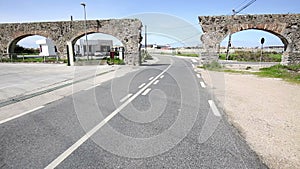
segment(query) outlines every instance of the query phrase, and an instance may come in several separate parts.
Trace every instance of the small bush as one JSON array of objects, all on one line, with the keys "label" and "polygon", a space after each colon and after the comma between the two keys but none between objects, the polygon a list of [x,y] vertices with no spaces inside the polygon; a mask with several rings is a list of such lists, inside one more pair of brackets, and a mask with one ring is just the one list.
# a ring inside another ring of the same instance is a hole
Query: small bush
[{"label": "small bush", "polygon": [[216,61],[214,61],[208,64],[204,64],[203,67],[204,69],[211,70],[218,70],[223,69],[223,66]]}]

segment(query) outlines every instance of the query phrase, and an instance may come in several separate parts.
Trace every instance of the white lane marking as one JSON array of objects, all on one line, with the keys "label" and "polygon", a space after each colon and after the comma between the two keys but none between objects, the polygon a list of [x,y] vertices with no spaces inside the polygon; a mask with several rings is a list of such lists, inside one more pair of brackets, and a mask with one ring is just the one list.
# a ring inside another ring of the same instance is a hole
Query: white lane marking
[{"label": "white lane marking", "polygon": [[120,100],[121,103],[125,101],[133,95],[134,94],[129,93],[131,94],[129,94]]},{"label": "white lane marking", "polygon": [[159,83],[159,80],[156,80],[153,84],[155,85]]},{"label": "white lane marking", "polygon": [[204,82],[200,82],[200,84],[202,88],[206,88],[206,86]]},{"label": "white lane marking", "polygon": [[92,129],[88,132],[75,143],[64,152],[60,155],[48,165],[45,169],[53,169],[56,167],[70,155],[80,146],[88,139],[94,134],[110,120],[124,108],[130,103],[137,97],[145,90],[151,85],[162,75],[173,65],[173,61],[168,67],[151,81],[136,93],[126,101],[118,108],[114,111],[97,125]]},{"label": "white lane marking", "polygon": [[198,78],[201,78],[200,74],[196,74]]},{"label": "white lane marking", "polygon": [[142,84],[138,87],[139,89],[145,86],[147,84],[145,83]]},{"label": "white lane marking", "polygon": [[94,88],[101,85],[102,84],[96,84],[98,85],[94,85],[83,90],[85,90],[86,91]]},{"label": "white lane marking", "polygon": [[44,108],[44,106],[40,106],[38,107],[33,109],[20,114],[9,118],[5,119],[1,121],[0,120],[0,124],[3,124],[4,123],[12,120],[20,117],[33,112],[40,109]]},{"label": "white lane marking", "polygon": [[193,64],[192,63],[192,67],[195,68],[195,65]]},{"label": "white lane marking", "polygon": [[215,116],[220,117],[221,115],[213,100],[208,100],[208,102]]},{"label": "white lane marking", "polygon": [[192,59],[191,58],[192,62],[196,63],[199,62],[195,59]]},{"label": "white lane marking", "polygon": [[164,78],[164,75],[161,75],[160,77],[161,79]]},{"label": "white lane marking", "polygon": [[153,80],[154,77],[150,77],[149,80],[149,81]]},{"label": "white lane marking", "polygon": [[151,88],[146,89],[141,95],[144,96],[148,94],[151,90]]}]

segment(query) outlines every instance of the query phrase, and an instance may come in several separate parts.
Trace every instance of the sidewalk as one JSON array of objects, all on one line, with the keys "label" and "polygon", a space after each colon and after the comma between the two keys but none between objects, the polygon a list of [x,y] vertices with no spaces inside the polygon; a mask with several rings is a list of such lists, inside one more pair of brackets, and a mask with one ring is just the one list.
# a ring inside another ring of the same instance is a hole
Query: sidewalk
[{"label": "sidewalk", "polygon": [[0,122],[6,119],[14,117],[28,111],[33,110],[39,107],[73,94],[83,90],[88,90],[104,82],[126,74],[133,71],[138,70],[136,67],[126,66],[119,66],[115,65],[111,66],[106,65],[102,66],[88,66],[68,67],[64,65],[48,65],[42,64],[38,65],[20,64],[10,64],[4,65],[4,64],[0,66],[0,77],[4,80],[0,87]]}]

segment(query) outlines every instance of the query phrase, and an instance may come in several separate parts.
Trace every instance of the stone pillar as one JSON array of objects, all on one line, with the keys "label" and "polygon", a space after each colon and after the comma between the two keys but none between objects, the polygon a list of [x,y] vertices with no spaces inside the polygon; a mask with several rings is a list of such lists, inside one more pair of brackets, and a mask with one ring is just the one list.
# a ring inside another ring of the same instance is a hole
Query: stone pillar
[{"label": "stone pillar", "polygon": [[300,51],[295,51],[297,52],[284,52],[282,56],[282,59],[281,64],[284,65],[299,64],[300,64]]},{"label": "stone pillar", "polygon": [[199,57],[200,61],[199,65],[208,64],[212,62],[217,61],[218,61],[219,55],[218,57],[219,53],[220,44],[219,40],[215,39],[215,36],[213,39],[214,34],[212,33],[203,33],[201,37],[201,39],[203,47],[203,51],[201,52]]},{"label": "stone pillar", "polygon": [[74,48],[72,42],[68,41],[70,42],[67,42],[68,53],[69,55],[68,56],[68,60],[69,62],[67,63],[70,63],[70,66],[74,66]]}]

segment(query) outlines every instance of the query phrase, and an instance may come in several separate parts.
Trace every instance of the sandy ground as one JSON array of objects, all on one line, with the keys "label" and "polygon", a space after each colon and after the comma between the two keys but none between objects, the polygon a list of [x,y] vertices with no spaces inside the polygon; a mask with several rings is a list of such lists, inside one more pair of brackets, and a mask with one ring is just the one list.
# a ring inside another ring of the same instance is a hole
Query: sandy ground
[{"label": "sandy ground", "polygon": [[273,169],[293,169],[300,168],[300,85],[297,85],[286,82],[279,79],[265,78],[261,78],[253,75],[248,75],[225,73],[208,72],[201,69],[201,73],[204,80],[213,91],[217,99],[227,115],[230,122],[237,128],[253,150],[256,151],[264,163]]}]

